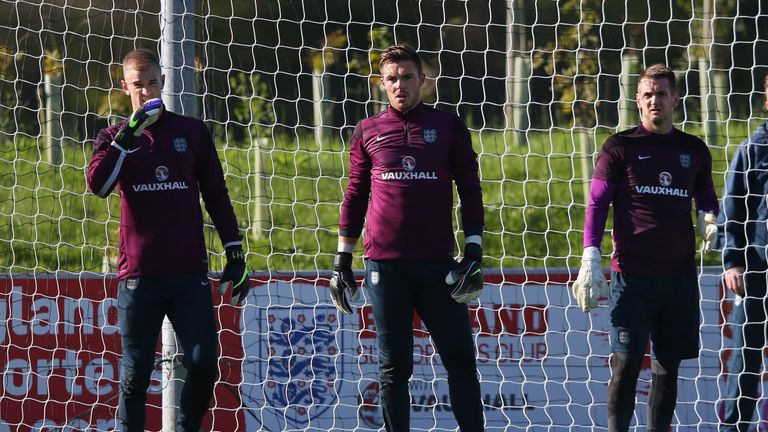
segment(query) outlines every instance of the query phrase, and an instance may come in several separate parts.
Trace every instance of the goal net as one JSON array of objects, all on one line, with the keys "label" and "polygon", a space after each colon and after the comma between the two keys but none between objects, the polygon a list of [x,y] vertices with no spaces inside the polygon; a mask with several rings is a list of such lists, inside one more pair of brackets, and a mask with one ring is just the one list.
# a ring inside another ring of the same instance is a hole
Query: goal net
[{"label": "goal net", "polygon": [[[469,128],[479,161],[485,209],[484,262],[487,276],[484,294],[471,310],[487,430],[581,430],[606,427],[605,397],[608,378],[608,308],[584,315],[568,291],[580,263],[585,203],[595,156],[606,136],[638,123],[635,99],[637,75],[644,66],[663,62],[676,70],[681,99],[674,125],[707,141],[714,160],[714,180],[719,194],[733,149],[767,117],[762,110],[768,16],[760,2],[649,0],[624,2],[619,8],[597,0],[482,1],[478,0],[170,1],[0,0],[0,365],[0,432],[42,430],[115,430],[121,354],[115,295],[120,201],[116,192],[103,201],[87,191],[85,176],[96,132],[130,114],[130,100],[120,91],[121,57],[137,46],[156,50],[165,63],[166,97],[181,96],[180,112],[204,119],[213,134],[243,236],[253,289],[242,309],[215,302],[220,329],[220,374],[205,429],[226,431],[379,430],[384,426],[379,404],[376,333],[365,291],[352,316],[336,314],[327,289],[337,242],[339,210],[347,182],[350,136],[356,122],[387,107],[377,71],[381,49],[393,43],[408,43],[422,53],[426,77],[424,103],[460,115]],[[734,303],[719,286],[719,257],[701,256],[701,357],[683,363],[674,428],[715,430],[721,408],[731,333],[726,323]],[[418,315],[414,317],[414,373],[410,383],[412,430],[456,430],[443,365]],[[147,429],[159,431],[164,413],[161,345],[147,401]],[[222,247],[209,219],[205,229],[213,281],[224,265]],[[634,425],[644,425],[650,374],[647,358],[639,381]],[[768,405],[761,397],[754,429],[767,427]],[[179,46],[176,63],[168,63],[166,47]],[[353,262],[359,277],[364,266],[360,246]],[[455,218],[458,252],[462,243],[458,209]],[[605,235],[602,251],[611,251],[610,237]]]}]

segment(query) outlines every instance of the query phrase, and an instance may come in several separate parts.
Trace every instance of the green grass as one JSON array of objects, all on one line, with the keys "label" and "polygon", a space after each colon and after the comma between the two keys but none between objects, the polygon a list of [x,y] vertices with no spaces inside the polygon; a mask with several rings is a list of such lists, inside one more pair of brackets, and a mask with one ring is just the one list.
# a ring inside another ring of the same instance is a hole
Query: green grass
[{"label": "green grass", "polygon": [[[256,147],[222,145],[220,153],[231,197],[245,240],[250,268],[259,271],[311,271],[331,268],[336,245],[339,210],[346,184],[348,154],[339,140],[328,139],[319,144],[310,136],[282,136],[262,150],[261,175],[256,172]],[[517,146],[514,137],[490,130],[482,130],[472,135],[479,158],[485,207],[486,231],[484,238],[485,266],[493,268],[530,268],[577,267],[580,259],[584,209],[582,162],[578,135],[568,129],[528,132],[528,146]],[[119,198],[115,192],[105,201],[87,192],[85,177],[92,144],[65,143],[62,167],[54,167],[46,162],[42,143],[29,137],[17,136],[11,141],[0,142],[0,268],[4,272],[100,271],[105,257],[114,262],[117,255],[119,218]],[[714,161],[714,178],[717,190],[721,194],[727,158],[757,122],[733,121],[718,130],[717,145],[710,146]],[[205,229],[212,270],[222,269],[221,245],[209,220]],[[597,149],[612,129],[600,129],[590,141]],[[684,124],[685,131],[702,136],[696,125]],[[707,256],[704,264],[717,264],[717,256]],[[611,250],[610,239],[606,234],[602,250]],[[261,189],[256,189],[257,177],[261,179]],[[261,207],[261,217],[257,218],[257,206]],[[357,260],[363,248],[359,245]]]}]

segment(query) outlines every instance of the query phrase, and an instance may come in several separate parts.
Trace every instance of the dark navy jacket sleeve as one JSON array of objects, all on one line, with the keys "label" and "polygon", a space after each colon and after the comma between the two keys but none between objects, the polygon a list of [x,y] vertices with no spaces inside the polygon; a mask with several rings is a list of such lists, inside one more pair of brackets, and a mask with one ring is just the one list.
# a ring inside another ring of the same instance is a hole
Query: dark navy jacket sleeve
[{"label": "dark navy jacket sleeve", "polygon": [[724,234],[723,265],[725,269],[736,267],[745,267],[751,271],[761,271],[766,269],[766,256],[765,247],[768,243],[768,230],[765,225],[768,220],[768,207],[766,203],[766,194],[768,190],[768,131],[765,124],[758,128],[750,138],[741,143],[731,162],[726,180],[721,218]]},{"label": "dark navy jacket sleeve", "polygon": [[744,223],[747,216],[745,207],[747,186],[746,181],[747,168],[746,163],[748,159],[746,155],[747,151],[746,142],[739,146],[730,165],[724,192],[722,217],[724,221],[723,227],[725,244],[723,251],[723,262],[724,268],[741,267],[745,266],[744,248],[746,244],[746,239],[744,229]]}]

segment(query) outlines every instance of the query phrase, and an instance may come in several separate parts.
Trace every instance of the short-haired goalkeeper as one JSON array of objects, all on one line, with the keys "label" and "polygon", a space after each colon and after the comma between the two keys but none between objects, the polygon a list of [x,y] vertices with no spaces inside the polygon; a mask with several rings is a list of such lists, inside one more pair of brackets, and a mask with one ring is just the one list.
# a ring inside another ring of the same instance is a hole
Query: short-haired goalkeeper
[{"label": "short-haired goalkeeper", "polygon": [[[675,74],[670,68],[656,64],[639,75],[636,102],[641,114],[641,125],[610,136],[603,145],[598,157],[592,180],[584,227],[584,248],[581,268],[572,289],[579,306],[585,311],[596,308],[598,298],[607,295],[610,299],[611,378],[607,389],[608,431],[627,431],[634,413],[636,386],[649,336],[652,343],[652,384],[648,399],[648,431],[666,431],[670,426],[676,404],[678,371],[681,360],[699,357],[699,290],[697,276],[695,231],[699,231],[707,251],[716,234],[715,220],[718,205],[711,174],[711,156],[705,142],[673,127],[674,110],[680,98],[675,88]],[[611,203],[613,207],[613,253],[611,257],[611,282],[609,291],[600,265],[601,255],[600,247]],[[692,198],[697,208],[696,222],[692,221]]]},{"label": "short-haired goalkeeper", "polygon": [[[386,110],[357,124],[351,140],[349,184],[343,201],[339,225],[339,243],[330,289],[333,302],[340,311],[351,314],[350,300],[359,294],[352,272],[352,253],[365,224],[365,286],[372,304],[377,335],[380,376],[380,397],[386,430],[391,431],[410,431],[410,398],[408,384],[413,371],[413,314],[415,310],[424,321],[447,372],[452,411],[462,432],[483,431],[484,419],[467,303],[478,298],[482,289],[481,242],[484,220],[476,154],[472,148],[468,129],[456,115],[438,111],[421,103],[420,90],[425,81],[419,56],[410,46],[398,45],[384,49],[380,63],[382,82],[390,103]],[[452,220],[454,182],[460,198],[465,244],[463,259],[458,264],[453,260],[454,240]]]},{"label": "short-haired goalkeeper", "polygon": [[228,260],[220,279],[219,293],[229,292],[230,304],[242,303],[248,291],[248,278],[238,225],[228,194],[222,169],[212,137],[203,121],[166,110],[160,98],[164,81],[159,60],[151,50],[137,48],[123,58],[122,90],[130,99],[134,113],[120,124],[100,130],[95,140],[87,178],[91,192],[106,199],[116,187],[119,192],[121,212],[118,270],[118,323],[121,333],[122,353],[118,416],[121,430],[126,432],[145,431],[146,395],[155,365],[155,350],[164,318],[168,316],[184,352],[183,361],[187,375],[180,397],[176,431],[198,431],[208,410],[218,372],[218,348],[217,327],[208,275],[208,262],[200,197],[217,230]]}]

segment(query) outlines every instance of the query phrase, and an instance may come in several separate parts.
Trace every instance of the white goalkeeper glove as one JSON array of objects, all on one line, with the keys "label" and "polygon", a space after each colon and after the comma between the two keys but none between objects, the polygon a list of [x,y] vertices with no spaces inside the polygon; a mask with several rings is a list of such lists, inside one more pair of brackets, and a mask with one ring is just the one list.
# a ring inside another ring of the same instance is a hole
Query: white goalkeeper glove
[{"label": "white goalkeeper glove", "polygon": [[709,252],[712,250],[713,242],[717,233],[716,218],[712,212],[708,212],[698,211],[697,218],[697,227],[700,235],[703,241],[703,252]]},{"label": "white goalkeeper glove", "polygon": [[578,305],[585,313],[598,307],[598,299],[602,296],[608,296],[608,285],[604,276],[600,263],[601,258],[600,251],[597,247],[592,246],[584,248],[581,267],[576,280],[572,286],[573,295],[577,301]]}]

